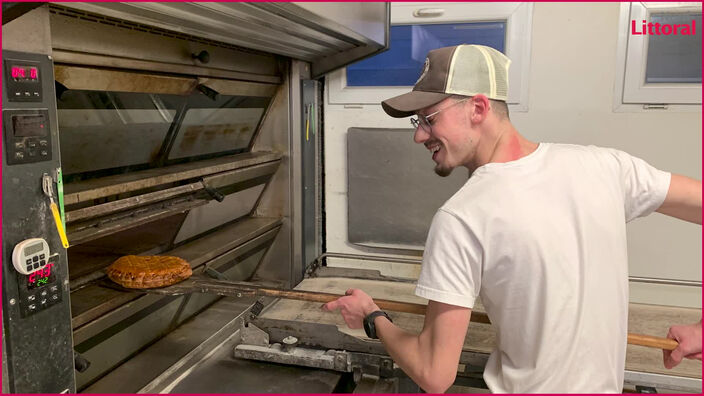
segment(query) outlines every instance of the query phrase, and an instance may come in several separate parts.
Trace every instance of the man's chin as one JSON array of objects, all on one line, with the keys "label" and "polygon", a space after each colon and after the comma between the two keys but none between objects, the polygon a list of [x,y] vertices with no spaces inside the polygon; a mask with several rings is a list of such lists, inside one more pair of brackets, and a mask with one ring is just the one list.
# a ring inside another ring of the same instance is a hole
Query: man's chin
[{"label": "man's chin", "polygon": [[452,173],[453,169],[453,168],[441,166],[439,164],[435,166],[434,170],[437,175],[442,177],[446,177],[448,176]]}]

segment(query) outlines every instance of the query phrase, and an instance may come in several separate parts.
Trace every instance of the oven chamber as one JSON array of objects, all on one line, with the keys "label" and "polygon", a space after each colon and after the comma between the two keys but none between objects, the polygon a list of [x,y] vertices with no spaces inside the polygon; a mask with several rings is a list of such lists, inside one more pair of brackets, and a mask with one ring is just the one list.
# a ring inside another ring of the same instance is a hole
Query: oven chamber
[{"label": "oven chamber", "polygon": [[[324,73],[387,48],[388,4],[202,3],[51,3],[30,9],[5,9],[21,15],[3,25],[3,58],[41,57],[45,103],[55,147],[52,163],[21,170],[4,165],[3,200],[4,254],[27,236],[27,229],[8,226],[33,213],[47,211],[46,199],[39,189],[13,201],[5,199],[12,187],[4,182],[14,170],[31,184],[47,172],[54,178],[70,247],[62,249],[52,223],[41,220],[34,230],[48,241],[58,264],[53,276],[62,291],[60,303],[24,318],[4,302],[3,343],[3,390],[9,392],[136,392],[246,311],[256,301],[208,294],[162,296],[119,290],[106,277],[104,269],[118,257],[129,254],[177,255],[189,261],[195,273],[286,288],[300,284],[307,266],[322,252],[320,173],[321,77]],[[168,334],[174,335],[186,322],[197,328],[170,349],[170,357],[150,361],[140,375],[123,375],[126,364]],[[9,299],[25,281],[10,268],[3,273],[3,297]],[[17,105],[22,112],[32,107]]]}]

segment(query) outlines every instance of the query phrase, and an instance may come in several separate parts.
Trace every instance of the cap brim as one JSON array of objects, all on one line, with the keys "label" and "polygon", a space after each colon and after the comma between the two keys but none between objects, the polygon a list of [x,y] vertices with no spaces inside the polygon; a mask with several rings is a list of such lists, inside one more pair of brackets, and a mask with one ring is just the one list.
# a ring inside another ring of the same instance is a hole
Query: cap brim
[{"label": "cap brim", "polygon": [[419,110],[433,105],[453,95],[450,94],[433,92],[417,91],[411,91],[411,92],[382,101],[382,109],[390,116],[396,118],[401,118],[410,116],[414,114]]}]

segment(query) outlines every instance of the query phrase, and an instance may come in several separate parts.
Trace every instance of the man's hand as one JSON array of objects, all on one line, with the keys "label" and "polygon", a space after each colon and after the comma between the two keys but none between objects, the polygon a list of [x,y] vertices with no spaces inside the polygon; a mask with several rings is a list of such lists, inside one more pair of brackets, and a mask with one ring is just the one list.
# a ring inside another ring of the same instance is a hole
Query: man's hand
[{"label": "man's hand", "polygon": [[333,311],[339,309],[348,327],[353,329],[362,328],[363,324],[363,319],[369,314],[380,309],[374,302],[371,297],[359,289],[350,289],[345,292],[346,295],[323,305],[321,309],[328,311]]},{"label": "man's hand", "polygon": [[679,345],[677,348],[671,351],[667,350],[663,350],[663,357],[664,365],[667,369],[671,369],[678,365],[684,358],[702,360],[702,326],[701,322],[689,325],[678,325],[670,327],[666,338],[674,339],[678,341]]}]

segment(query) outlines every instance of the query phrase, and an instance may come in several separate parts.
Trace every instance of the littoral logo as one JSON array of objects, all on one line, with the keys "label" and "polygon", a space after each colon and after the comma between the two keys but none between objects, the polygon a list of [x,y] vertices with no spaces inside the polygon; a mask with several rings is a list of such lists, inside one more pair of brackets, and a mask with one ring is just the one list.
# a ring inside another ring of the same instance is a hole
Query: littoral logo
[{"label": "littoral logo", "polygon": [[643,20],[639,31],[638,29],[636,20],[631,20],[631,34],[634,35],[696,35],[696,21],[692,20],[691,24],[671,24],[649,23],[645,20]]}]

